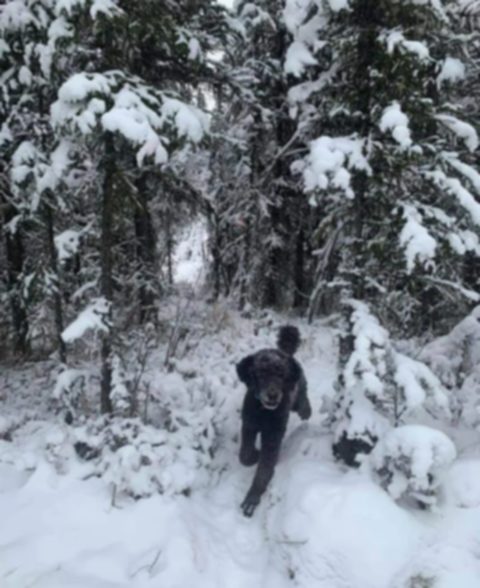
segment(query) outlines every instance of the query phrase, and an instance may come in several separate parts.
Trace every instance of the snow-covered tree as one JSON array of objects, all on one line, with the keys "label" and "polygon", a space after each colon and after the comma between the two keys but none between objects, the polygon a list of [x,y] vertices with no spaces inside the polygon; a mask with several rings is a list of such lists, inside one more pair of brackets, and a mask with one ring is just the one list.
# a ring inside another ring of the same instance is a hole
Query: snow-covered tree
[{"label": "snow-covered tree", "polygon": [[470,314],[461,321],[448,333],[429,342],[421,351],[419,358],[429,366],[449,392],[450,405],[456,422],[476,428],[480,423],[480,307],[477,306]]},{"label": "snow-covered tree", "polygon": [[[70,61],[68,51],[64,51],[61,59],[62,48],[72,36],[72,31],[65,19],[55,10],[55,0],[16,0],[3,4],[0,14],[0,63],[2,74],[2,85],[0,105],[0,149],[2,164],[2,206],[4,213],[2,228],[5,240],[5,252],[8,269],[7,291],[11,306],[12,325],[17,347],[25,351],[29,341],[43,331],[42,308],[38,303],[45,300],[52,301],[56,335],[61,356],[64,350],[59,336],[63,324],[61,300],[59,295],[56,253],[54,243],[54,230],[57,212],[63,205],[59,190],[66,161],[66,151],[59,147],[49,121],[49,108],[59,86],[67,74]],[[26,241],[36,246],[26,247]]]},{"label": "snow-covered tree", "polygon": [[455,445],[445,434],[439,431],[425,426],[415,425],[409,425],[396,428],[388,433],[375,448],[372,455],[372,463],[374,471],[381,484],[395,500],[404,497],[414,498],[423,508],[434,506],[437,500],[437,491],[444,475],[456,457]]},{"label": "snow-covered tree", "polygon": [[[209,56],[220,47],[230,31],[223,7],[208,0],[195,4],[181,2],[162,7],[151,1],[139,3],[104,0],[76,0],[66,3],[60,0],[11,0],[1,7],[2,121],[0,148],[2,152],[2,209],[8,271],[4,294],[11,302],[12,325],[20,348],[27,344],[28,320],[41,324],[41,346],[44,351],[55,338],[61,361],[65,361],[65,343],[75,340],[91,327],[80,317],[95,316],[102,342],[102,410],[110,410],[109,392],[111,385],[114,330],[117,334],[132,326],[132,319],[143,321],[154,316],[163,254],[158,252],[156,238],[157,226],[171,228],[175,205],[192,199],[193,192],[184,177],[194,149],[205,136],[209,125],[208,117],[199,107],[203,87],[217,76],[217,63]],[[62,337],[64,322],[75,325]],[[51,300],[52,312],[44,305]]]},{"label": "snow-covered tree", "polygon": [[228,52],[225,61],[232,64],[227,85],[218,99],[222,114],[218,121],[218,146],[212,153],[212,182],[211,245],[216,293],[233,293],[244,303],[285,308],[304,305],[309,279],[309,258],[307,253],[312,214],[303,196],[300,183],[290,170],[294,150],[298,148],[296,125],[289,115],[287,99],[289,80],[283,66],[288,46],[288,36],[283,17],[283,2],[268,0],[259,3],[241,2],[235,7],[239,36],[233,52]]},{"label": "snow-covered tree", "polygon": [[348,323],[345,328],[346,334],[341,341],[337,404],[332,415],[335,424],[333,449],[336,456],[350,465],[358,465],[357,455],[370,452],[377,442],[392,428],[408,422],[419,410],[426,409],[436,417],[449,417],[450,409],[447,392],[433,372],[422,362],[411,358],[395,349],[388,332],[379,322],[364,302],[350,300],[345,304]]},{"label": "snow-covered tree", "polygon": [[449,2],[325,0],[319,3],[305,1],[299,10],[297,3],[286,1],[286,23],[293,37],[284,67],[300,81],[289,93],[291,111],[309,147],[308,155],[295,163],[294,169],[301,174],[312,205],[322,211],[323,219],[317,233],[320,255],[312,306],[314,311],[328,291],[343,292],[358,299],[374,302],[377,314],[394,332],[408,334],[440,327],[444,314],[460,316],[479,295],[464,282],[465,255],[478,253],[479,205],[476,200],[479,185],[477,171],[470,163],[479,143],[477,133],[462,102],[450,102],[451,88],[463,82],[467,69],[462,57],[462,37],[455,35]]}]

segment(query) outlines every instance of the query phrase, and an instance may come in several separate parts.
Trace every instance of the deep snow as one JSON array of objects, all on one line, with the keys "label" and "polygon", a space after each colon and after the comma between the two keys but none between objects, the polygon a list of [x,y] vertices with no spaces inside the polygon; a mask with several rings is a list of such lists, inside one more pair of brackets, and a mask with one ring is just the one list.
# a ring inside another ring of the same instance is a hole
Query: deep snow
[{"label": "deep snow", "polygon": [[[44,456],[45,439],[66,427],[48,413],[47,404],[51,383],[38,365],[30,366],[22,379],[8,370],[3,373],[2,408],[7,421],[22,414],[31,419],[34,414],[43,415],[43,420],[29,420],[14,431],[12,441],[0,441],[0,585],[4,588],[173,588],[191,586],[199,588],[282,588],[288,586],[330,588],[477,588],[480,584],[480,460],[470,448],[468,456],[457,459],[444,485],[440,503],[434,512],[421,512],[412,506],[399,505],[373,481],[367,469],[354,472],[334,462],[330,451],[331,439],[320,411],[324,398],[332,395],[336,359],[335,330],[327,325],[299,325],[305,340],[299,354],[307,376],[315,416],[305,425],[293,414],[275,477],[253,519],[243,518],[239,505],[254,473],[237,461],[239,415],[243,389],[235,382],[234,361],[245,353],[273,341],[273,331],[266,318],[255,335],[252,331],[253,321],[224,308],[211,313],[222,327],[204,335],[203,344],[191,351],[190,364],[198,370],[216,370],[215,385],[225,413],[223,442],[214,459],[219,465],[205,485],[188,496],[156,496],[136,501],[120,496],[112,506],[112,492],[101,478],[80,479],[85,472],[80,462],[61,476]],[[31,405],[31,390],[38,390],[35,407]]]},{"label": "deep snow", "polygon": [[[177,346],[177,357],[169,360],[171,373],[164,368],[168,338],[161,341],[151,356],[145,375],[163,402],[181,403],[207,390],[214,402],[220,443],[201,481],[188,497],[178,494],[156,495],[136,501],[123,495],[113,497],[111,487],[102,478],[92,477],[88,465],[73,457],[63,461],[52,452],[70,430],[54,412],[51,405],[57,371],[54,360],[4,367],[0,373],[0,588],[288,588],[480,588],[480,443],[474,431],[466,435],[458,427],[445,431],[454,439],[459,456],[443,480],[438,503],[432,511],[423,511],[407,501],[397,503],[379,486],[366,461],[360,470],[352,470],[335,462],[331,450],[332,438],[325,409],[332,404],[337,365],[337,332],[331,323],[319,321],[313,324],[268,313],[242,315],[223,304],[206,306],[193,300],[167,301],[160,311],[160,324],[171,324],[188,319],[191,336]],[[275,476],[252,520],[244,517],[239,507],[254,472],[238,463],[239,412],[244,391],[235,374],[235,362],[249,352],[274,343],[276,327],[288,320],[299,326],[304,341],[298,355],[307,376],[313,416],[307,424],[292,415]],[[177,251],[177,279],[190,276],[195,290],[200,281],[202,230],[196,228],[193,248]],[[80,368],[93,371],[86,358]]]}]

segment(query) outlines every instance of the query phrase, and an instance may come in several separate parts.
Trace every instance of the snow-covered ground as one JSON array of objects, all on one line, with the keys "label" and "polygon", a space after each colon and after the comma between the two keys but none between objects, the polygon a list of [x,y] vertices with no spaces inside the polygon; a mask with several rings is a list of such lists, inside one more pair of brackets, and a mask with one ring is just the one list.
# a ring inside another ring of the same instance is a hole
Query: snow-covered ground
[{"label": "snow-covered ground", "polygon": [[[1,588],[184,588],[282,588],[287,586],[329,588],[480,588],[480,459],[472,449],[456,461],[445,483],[439,505],[432,513],[397,504],[374,482],[367,471],[353,471],[333,461],[330,437],[320,410],[324,399],[332,395],[336,369],[335,329],[325,324],[306,325],[296,321],[305,340],[298,354],[307,375],[314,414],[307,424],[292,416],[275,477],[252,520],[243,517],[239,507],[254,472],[237,461],[239,417],[243,388],[236,380],[234,363],[245,354],[274,342],[274,329],[281,319],[272,315],[255,321],[220,306],[203,312],[203,325],[208,325],[198,346],[191,345],[188,356],[177,363],[178,372],[188,373],[188,381],[202,378],[215,393],[220,419],[221,444],[213,458],[208,479],[188,495],[157,495],[135,501],[121,496],[112,502],[112,490],[103,479],[85,476],[84,464],[72,462],[62,473],[44,450],[51,439],[69,428],[47,410],[53,382],[48,378],[48,364],[31,364],[22,375],[12,368],[3,372],[1,402],[4,423],[17,421],[10,440],[0,441],[0,582]],[[168,383],[169,377],[158,366],[153,376]],[[161,351],[153,363],[160,366]]]},{"label": "snow-covered ground", "polygon": [[[66,425],[51,403],[58,371],[54,360],[7,366],[0,373],[0,588],[286,588],[480,588],[480,443],[472,428],[468,436],[452,427],[446,432],[455,440],[459,456],[444,479],[438,504],[432,511],[421,511],[411,502],[396,503],[376,482],[366,464],[359,470],[352,470],[333,460],[325,408],[331,406],[337,374],[337,332],[331,323],[319,321],[312,324],[267,313],[238,313],[225,304],[205,305],[190,297],[201,281],[203,232],[195,225],[191,236],[176,251],[176,280],[190,282],[189,298],[166,301],[160,312],[160,325],[188,329],[171,350],[173,338],[166,333],[152,352],[144,374],[152,398],[147,417],[154,426],[162,405],[190,420],[209,418],[215,423],[214,453],[202,463],[181,444],[195,442],[196,430],[190,421],[189,438],[179,428],[172,453],[167,453],[162,480],[172,478],[171,491],[137,500],[114,492],[107,478],[94,476],[91,464],[80,460],[69,443],[72,428]],[[244,518],[239,507],[254,473],[237,462],[241,407],[244,390],[235,374],[235,363],[247,353],[275,343],[276,328],[288,320],[300,328],[303,342],[298,354],[308,380],[313,415],[309,423],[301,423],[296,414],[291,417],[275,476],[252,519]],[[203,474],[187,481],[192,490],[184,494],[175,489],[175,476],[181,476],[185,463]],[[430,363],[443,356],[437,350],[439,343],[425,351]],[[455,331],[457,340],[467,328],[477,328],[471,318]],[[80,367],[95,374],[87,355]],[[149,476],[133,468],[143,484]],[[93,378],[93,392],[98,385]]]}]

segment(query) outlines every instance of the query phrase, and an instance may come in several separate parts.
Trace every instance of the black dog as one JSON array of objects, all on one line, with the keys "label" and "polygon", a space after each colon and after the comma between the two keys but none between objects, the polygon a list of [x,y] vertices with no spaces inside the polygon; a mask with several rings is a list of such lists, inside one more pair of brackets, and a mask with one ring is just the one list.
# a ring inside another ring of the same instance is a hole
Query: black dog
[{"label": "black dog", "polygon": [[[280,329],[277,344],[279,349],[264,349],[241,360],[236,366],[238,377],[248,386],[242,409],[242,420],[240,462],[247,467],[259,463],[251,486],[241,506],[244,515],[250,517],[259,503],[260,499],[273,475],[279,454],[281,443],[285,433],[290,411],[297,412],[303,421],[311,417],[311,408],[307,395],[307,383],[301,366],[293,357],[300,343],[300,337],[298,329],[292,326],[285,326]],[[261,437],[261,450],[256,449],[255,443],[258,433]]]}]

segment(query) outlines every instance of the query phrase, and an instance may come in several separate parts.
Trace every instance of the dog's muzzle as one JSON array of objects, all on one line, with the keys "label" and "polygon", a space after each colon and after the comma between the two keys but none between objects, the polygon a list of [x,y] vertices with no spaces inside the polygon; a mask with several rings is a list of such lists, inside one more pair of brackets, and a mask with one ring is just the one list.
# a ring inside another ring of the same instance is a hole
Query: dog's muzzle
[{"label": "dog's muzzle", "polygon": [[279,402],[274,404],[267,404],[266,402],[262,402],[262,405],[265,409],[270,410],[274,410],[278,407],[280,403]]},{"label": "dog's muzzle", "polygon": [[268,391],[260,392],[259,399],[263,407],[269,410],[275,410],[280,405],[282,397],[276,390],[272,392],[267,390]]}]

